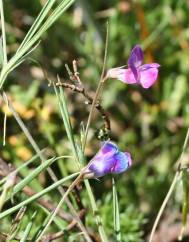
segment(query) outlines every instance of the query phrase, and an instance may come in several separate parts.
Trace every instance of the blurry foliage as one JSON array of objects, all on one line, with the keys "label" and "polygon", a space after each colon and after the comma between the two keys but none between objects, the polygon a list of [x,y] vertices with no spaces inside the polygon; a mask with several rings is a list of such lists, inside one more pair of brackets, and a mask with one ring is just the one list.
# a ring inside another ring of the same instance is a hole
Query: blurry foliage
[{"label": "blurry foliage", "polygon": [[[164,0],[158,1],[120,1],[116,0],[106,1],[94,1],[78,0],[75,4],[45,35],[37,49],[30,56],[40,64],[38,65],[29,59],[18,68],[9,76],[4,89],[10,95],[16,110],[24,120],[41,148],[49,147],[51,153],[60,155],[69,154],[69,145],[65,135],[65,131],[60,121],[57,102],[52,88],[48,87],[48,83],[40,66],[41,65],[49,77],[55,80],[57,73],[64,79],[69,79],[63,64],[71,64],[73,59],[77,59],[82,82],[92,94],[95,89],[101,73],[104,47],[105,24],[108,19],[110,30],[108,56],[108,67],[127,65],[128,56],[132,47],[137,43],[141,44],[145,51],[145,62],[156,62],[161,64],[159,79],[156,85],[148,91],[136,86],[127,86],[115,80],[109,80],[106,84],[102,96],[102,104],[109,113],[112,125],[112,140],[116,142],[122,150],[129,150],[133,157],[133,167],[127,172],[116,178],[121,212],[121,225],[123,241],[138,242],[145,239],[150,229],[154,218],[167,191],[174,172],[174,164],[180,153],[186,130],[189,124],[189,101],[188,97],[189,83],[189,31],[188,27],[189,17],[189,1]],[[13,1],[7,0],[5,4],[7,26],[8,53],[9,57],[15,52],[20,43],[40,9],[44,1]],[[6,144],[3,148],[1,139],[1,157],[13,164],[29,159],[34,153],[11,115],[8,113]],[[113,223],[112,214],[110,180],[107,176],[99,185],[97,181],[92,182],[98,200],[100,211],[108,233],[112,236]],[[81,121],[86,123],[89,107],[84,104],[84,100],[77,94],[66,90],[71,118],[76,133],[78,134]],[[102,119],[96,115],[93,121],[90,131],[90,142],[87,147],[87,153],[90,158],[98,150],[99,142],[94,135],[96,130],[102,126]],[[74,169],[70,163],[66,161],[63,168],[66,173]],[[6,107],[0,99],[1,111],[1,120],[3,120],[3,114],[7,112]],[[87,223],[94,224],[91,213],[87,217]],[[62,165],[60,162],[56,170],[61,169]],[[170,204],[173,210],[174,205]],[[42,214],[39,223],[43,216]]]}]

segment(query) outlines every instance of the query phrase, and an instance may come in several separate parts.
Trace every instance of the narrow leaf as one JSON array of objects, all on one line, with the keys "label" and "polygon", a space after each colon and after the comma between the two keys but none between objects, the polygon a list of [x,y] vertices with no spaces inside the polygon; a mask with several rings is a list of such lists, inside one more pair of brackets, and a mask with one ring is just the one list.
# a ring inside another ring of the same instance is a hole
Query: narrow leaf
[{"label": "narrow leaf", "polygon": [[112,189],[113,197],[113,211],[114,225],[114,229],[116,238],[116,242],[121,242],[121,238],[120,223],[119,207],[118,200],[116,186],[114,178],[112,176],[112,187],[113,191]]}]

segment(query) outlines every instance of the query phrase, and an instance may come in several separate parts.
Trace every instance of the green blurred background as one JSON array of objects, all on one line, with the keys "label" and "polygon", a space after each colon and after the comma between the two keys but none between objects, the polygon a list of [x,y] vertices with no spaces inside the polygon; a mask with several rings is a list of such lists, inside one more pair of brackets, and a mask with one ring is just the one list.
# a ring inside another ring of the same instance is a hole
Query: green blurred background
[{"label": "green blurred background", "polygon": [[[157,84],[147,91],[137,86],[125,85],[116,80],[110,80],[106,83],[102,95],[102,105],[107,111],[111,120],[112,132],[112,140],[116,142],[121,150],[126,150],[132,152],[133,164],[131,169],[123,174],[115,177],[118,191],[121,216],[121,225],[123,241],[135,242],[146,241],[156,215],[169,187],[175,171],[175,163],[181,152],[189,121],[189,84],[188,80],[189,70],[189,1],[164,0],[154,1],[143,0],[139,1],[118,1],[114,0],[104,1],[96,1],[78,0],[50,29],[43,37],[40,44],[25,62],[9,75],[4,88],[10,96],[16,110],[20,115],[37,142],[40,148],[48,147],[49,153],[58,155],[69,154],[70,150],[58,109],[58,104],[52,87],[48,87],[48,82],[44,75],[42,68],[44,69],[48,77],[55,81],[57,74],[66,81],[68,77],[64,64],[71,65],[75,58],[78,62],[78,70],[82,81],[89,93],[93,95],[99,80],[102,68],[106,31],[106,22],[109,21],[109,40],[107,64],[107,68],[125,65],[131,50],[135,44],[140,44],[144,50],[146,63],[156,62],[161,65]],[[13,55],[45,1],[41,0],[22,0],[12,1],[8,0],[4,2],[8,45],[7,49],[9,57]],[[17,166],[27,160],[35,154],[13,117],[8,112],[6,146],[0,144],[1,158]],[[182,201],[182,189],[178,183],[177,189],[170,201],[162,219],[154,241],[164,241],[165,236],[171,239],[165,241],[177,241],[177,234],[173,237],[173,231],[180,230],[181,226],[180,210]],[[99,181],[91,181],[98,203],[105,227],[110,237],[113,233],[111,182],[111,177],[107,176]],[[81,122],[86,123],[90,107],[84,104],[84,99],[78,94],[65,90],[72,122],[76,136],[79,136]],[[96,131],[102,126],[103,122],[99,114],[95,112],[89,134],[89,141],[87,145],[87,155],[90,159],[98,150],[100,143],[96,136]],[[64,166],[64,174],[75,171],[72,163],[66,162]],[[2,127],[4,114],[7,110],[1,99],[0,101],[1,109],[0,114]],[[94,226],[92,213],[88,212],[87,217],[87,224]],[[61,175],[62,160],[54,169],[60,177]],[[41,184],[48,184],[48,178],[45,173],[40,179]],[[81,191],[84,203],[85,203],[85,191]],[[186,242],[189,230],[186,229]]]}]

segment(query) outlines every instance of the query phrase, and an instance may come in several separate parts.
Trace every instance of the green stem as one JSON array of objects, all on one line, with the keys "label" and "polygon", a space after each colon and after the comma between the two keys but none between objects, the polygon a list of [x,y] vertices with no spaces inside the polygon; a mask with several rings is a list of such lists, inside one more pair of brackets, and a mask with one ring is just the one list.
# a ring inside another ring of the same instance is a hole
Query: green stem
[{"label": "green stem", "polygon": [[108,78],[106,77],[101,80],[100,81],[97,88],[94,99],[93,100],[90,111],[89,116],[87,122],[85,133],[83,143],[83,151],[85,150],[87,139],[89,129],[89,125],[90,126],[93,115],[93,114],[97,100],[103,87],[103,85],[105,81]]},{"label": "green stem", "polygon": [[96,203],[91,187],[88,180],[85,180],[84,182],[90,199],[90,201],[94,215],[95,220],[98,227],[98,230],[101,238],[103,242],[108,242],[108,240],[104,229],[103,226],[101,218],[99,214],[99,211],[97,206]]},{"label": "green stem", "polygon": [[117,191],[115,181],[113,176],[112,178],[112,186],[113,202],[113,212],[114,226],[115,236],[116,238],[116,242],[120,242],[122,241],[121,236],[120,219],[119,207]]},{"label": "green stem", "polygon": [[107,76],[105,76],[105,70],[107,59],[108,42],[109,31],[108,24],[107,22],[106,42],[105,45],[104,59],[103,62],[103,66],[101,75],[99,83],[96,91],[95,96],[92,103],[89,115],[87,122],[84,138],[83,142],[83,146],[82,148],[84,153],[85,153],[85,149],[87,140],[88,133],[92,118],[96,103],[97,100],[103,87],[104,82],[107,80]]},{"label": "green stem", "polygon": [[0,8],[1,24],[2,33],[3,49],[3,65],[4,67],[7,63],[7,58],[6,43],[6,35],[5,28],[4,13],[3,4],[3,0],[0,0]]},{"label": "green stem", "polygon": [[177,162],[178,166],[178,168],[175,175],[168,192],[161,206],[157,216],[153,225],[152,230],[150,236],[149,242],[152,242],[153,240],[154,234],[161,217],[166,206],[173,192],[180,174],[180,167],[182,167],[183,159],[185,153],[189,138],[189,129],[188,127],[184,142],[182,149],[182,151],[180,157]]},{"label": "green stem", "polygon": [[160,219],[167,204],[167,203],[169,200],[173,192],[177,182],[177,180],[179,176],[180,172],[176,172],[175,176],[170,187],[168,192],[162,204],[157,216],[153,225],[153,226],[150,236],[149,242],[152,242],[154,237],[154,234]]},{"label": "green stem", "polygon": [[78,176],[69,187],[66,192],[65,192],[63,196],[59,202],[55,210],[54,210],[49,218],[49,219],[43,230],[40,235],[37,239],[36,242],[40,241],[42,237],[46,231],[47,229],[50,225],[54,219],[60,208],[63,204],[66,198],[70,192],[81,179],[82,178],[82,174],[81,172]]}]

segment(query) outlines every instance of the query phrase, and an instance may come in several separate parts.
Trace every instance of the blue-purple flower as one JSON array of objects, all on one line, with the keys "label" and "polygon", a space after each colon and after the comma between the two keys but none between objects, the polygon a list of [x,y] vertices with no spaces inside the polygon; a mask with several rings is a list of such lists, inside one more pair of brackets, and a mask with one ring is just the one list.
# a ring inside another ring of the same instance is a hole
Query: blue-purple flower
[{"label": "blue-purple flower", "polygon": [[107,76],[111,78],[115,78],[125,83],[130,84],[136,84],[140,85],[144,88],[148,88],[152,86],[156,81],[158,76],[158,68],[161,66],[157,63],[153,63],[147,64],[142,65],[144,57],[143,58],[143,53],[141,47],[137,44],[132,50],[130,56],[128,60],[128,67],[129,68],[125,69],[121,67],[115,68],[110,69],[107,74]]},{"label": "blue-purple flower", "polygon": [[121,173],[125,171],[130,167],[132,162],[130,153],[126,152],[121,152],[115,144],[111,142],[106,142],[102,144],[102,146],[99,151],[95,156],[92,161],[92,162],[87,171],[88,174],[90,174],[89,177],[101,177],[105,175],[110,173],[112,174],[116,174]]}]

